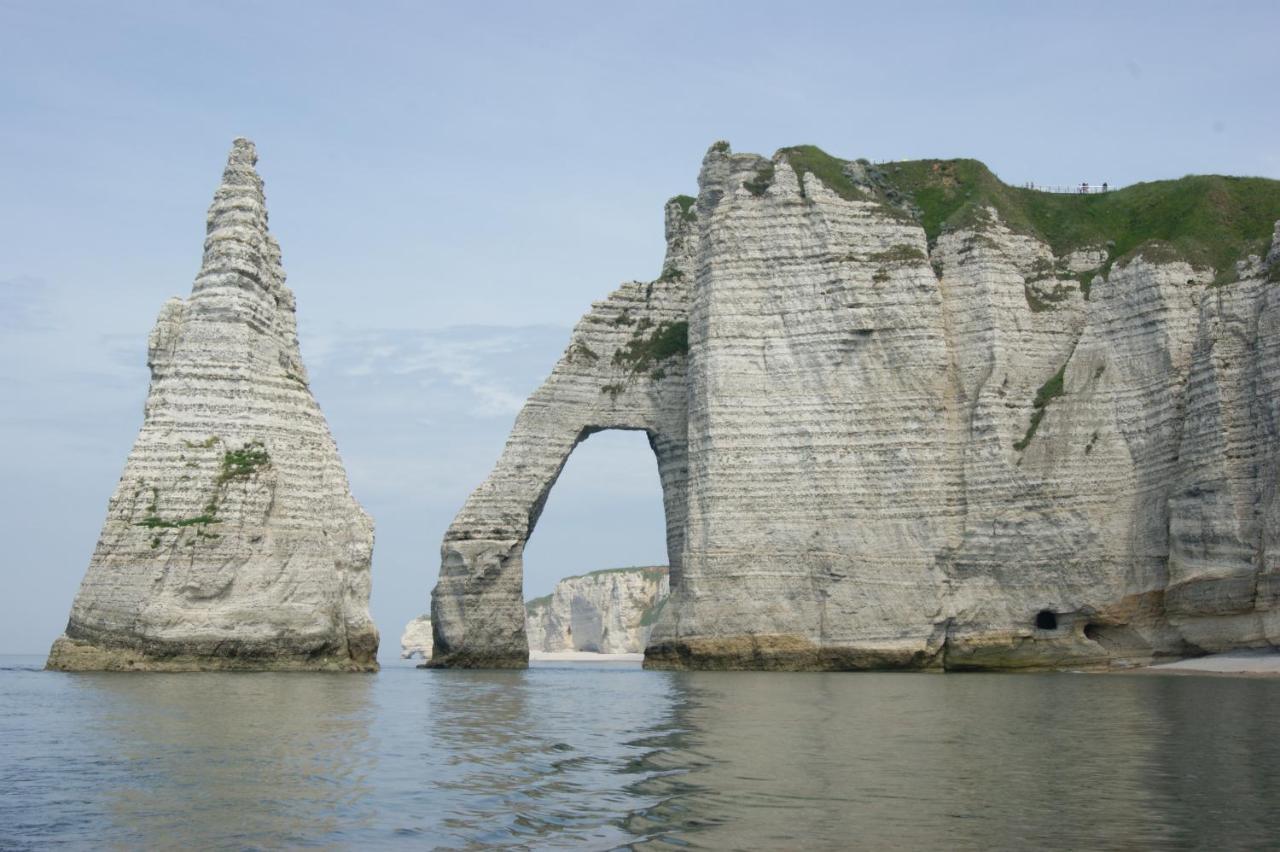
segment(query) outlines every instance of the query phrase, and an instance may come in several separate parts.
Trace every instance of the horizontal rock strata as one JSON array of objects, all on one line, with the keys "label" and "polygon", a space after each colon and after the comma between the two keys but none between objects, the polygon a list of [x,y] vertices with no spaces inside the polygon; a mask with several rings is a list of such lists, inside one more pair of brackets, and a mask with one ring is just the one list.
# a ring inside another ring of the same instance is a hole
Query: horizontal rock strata
[{"label": "horizontal rock strata", "polygon": [[285,285],[278,244],[268,232],[266,208],[253,143],[237,139],[209,212],[203,264],[188,298],[166,302],[150,338],[148,360],[152,376],[143,425],[108,507],[107,517],[63,635],[52,645],[49,669],[168,670],[223,669],[326,670],[376,670],[377,632],[368,614],[373,526],[352,495],[336,448],[309,385],[297,342],[294,296]]},{"label": "horizontal rock strata", "polygon": [[524,544],[535,526],[549,492],[573,449],[596,432],[608,429],[644,430],[656,455],[663,494],[672,577],[679,576],[684,534],[687,418],[684,355],[687,348],[688,283],[694,276],[698,237],[692,199],[672,199],[666,210],[668,252],[661,276],[653,281],[627,283],[595,305],[573,330],[568,347],[546,381],[524,405],[494,471],[469,498],[445,534],[439,580],[431,599],[435,650],[432,666],[479,667],[524,667],[529,655],[522,586]]},{"label": "horizontal rock strata", "polygon": [[[1280,583],[1273,539],[1280,522],[1277,503],[1280,258],[1280,182],[1210,177],[1138,186],[1099,197],[1055,197],[1004,186],[972,160],[873,165],[839,161],[811,148],[785,149],[769,159],[715,145],[706,155],[678,267],[685,314],[688,347],[660,385],[643,388],[671,400],[663,435],[683,437],[678,500],[667,486],[672,593],[651,636],[645,664],[655,668],[926,669],[1113,667],[1173,656],[1280,644]],[[525,408],[495,472],[469,501],[447,536],[435,627],[461,661],[478,662],[523,642],[519,615],[487,604],[497,592],[518,593],[520,550],[571,441],[544,441]],[[564,384],[564,361],[528,406],[566,431],[601,422],[583,414],[585,388],[613,381],[605,371],[575,374],[577,384]],[[502,530],[502,546],[475,560],[456,549],[485,530]],[[612,365],[626,341],[600,336],[591,348]],[[598,305],[574,333],[604,318]]]}]

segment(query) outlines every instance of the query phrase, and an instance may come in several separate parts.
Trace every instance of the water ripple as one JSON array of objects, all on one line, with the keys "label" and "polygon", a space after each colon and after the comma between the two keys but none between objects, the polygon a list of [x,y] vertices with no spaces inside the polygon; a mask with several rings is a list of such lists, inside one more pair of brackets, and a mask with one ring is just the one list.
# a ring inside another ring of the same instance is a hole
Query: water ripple
[{"label": "water ripple", "polygon": [[39,660],[6,660],[0,674],[0,849],[52,846],[266,848],[287,846],[444,848],[868,848],[1018,849],[1038,845],[1099,849],[1275,848],[1280,834],[1280,682],[1183,677],[953,676],[655,673],[620,667],[544,667],[522,672],[429,672],[392,667],[375,677],[272,674],[70,675],[39,672]]}]

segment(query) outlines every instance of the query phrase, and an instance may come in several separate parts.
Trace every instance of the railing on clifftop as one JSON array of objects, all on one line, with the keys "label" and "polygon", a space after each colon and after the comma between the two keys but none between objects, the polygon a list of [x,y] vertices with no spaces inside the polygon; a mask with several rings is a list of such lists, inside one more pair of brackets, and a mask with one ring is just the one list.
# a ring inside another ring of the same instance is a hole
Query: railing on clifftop
[{"label": "railing on clifftop", "polygon": [[1043,185],[1032,182],[1021,184],[1021,188],[1050,193],[1071,194],[1099,194],[1117,190],[1121,187],[1107,183],[1097,184],[1082,183],[1075,185]]}]

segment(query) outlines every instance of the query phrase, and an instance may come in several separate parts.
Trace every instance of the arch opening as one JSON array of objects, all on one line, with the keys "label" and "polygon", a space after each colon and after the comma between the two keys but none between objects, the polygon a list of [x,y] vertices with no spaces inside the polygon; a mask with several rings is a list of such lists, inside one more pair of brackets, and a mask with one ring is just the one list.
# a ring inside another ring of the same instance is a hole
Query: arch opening
[{"label": "arch opening", "polygon": [[672,533],[670,488],[664,488],[660,439],[647,430],[619,428],[585,428],[556,476],[547,486],[531,516],[522,562],[527,636],[531,653],[642,653],[659,609],[670,587],[669,567],[683,541]]}]

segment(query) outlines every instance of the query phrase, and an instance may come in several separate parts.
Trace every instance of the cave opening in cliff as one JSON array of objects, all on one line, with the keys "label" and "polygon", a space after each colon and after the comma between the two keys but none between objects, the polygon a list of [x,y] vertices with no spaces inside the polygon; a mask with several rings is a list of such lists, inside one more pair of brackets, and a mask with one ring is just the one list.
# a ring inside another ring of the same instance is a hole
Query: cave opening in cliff
[{"label": "cave opening in cliff", "polygon": [[1056,630],[1058,626],[1058,619],[1056,614],[1049,610],[1040,610],[1035,617],[1035,625],[1037,629],[1044,630]]},{"label": "cave opening in cliff", "polygon": [[[530,648],[538,650],[551,641],[547,636],[533,636],[540,621],[535,607],[550,605],[550,598],[555,597],[554,628],[547,631],[559,642],[570,646],[545,650],[622,652],[620,630],[629,617],[612,611],[620,608],[614,600],[608,610],[601,611],[594,585],[580,578],[622,573],[619,569],[655,571],[668,565],[666,515],[655,452],[645,431],[612,429],[590,433],[572,452],[551,489],[523,553],[524,597],[529,603]],[[645,583],[620,586],[612,575],[608,585],[635,591]],[[646,632],[630,625],[633,638]],[[557,585],[567,578],[579,578],[576,586],[572,583]],[[643,647],[628,647],[625,652],[638,652]],[[571,606],[572,613],[559,611]],[[623,594],[623,605],[631,596]]]}]

